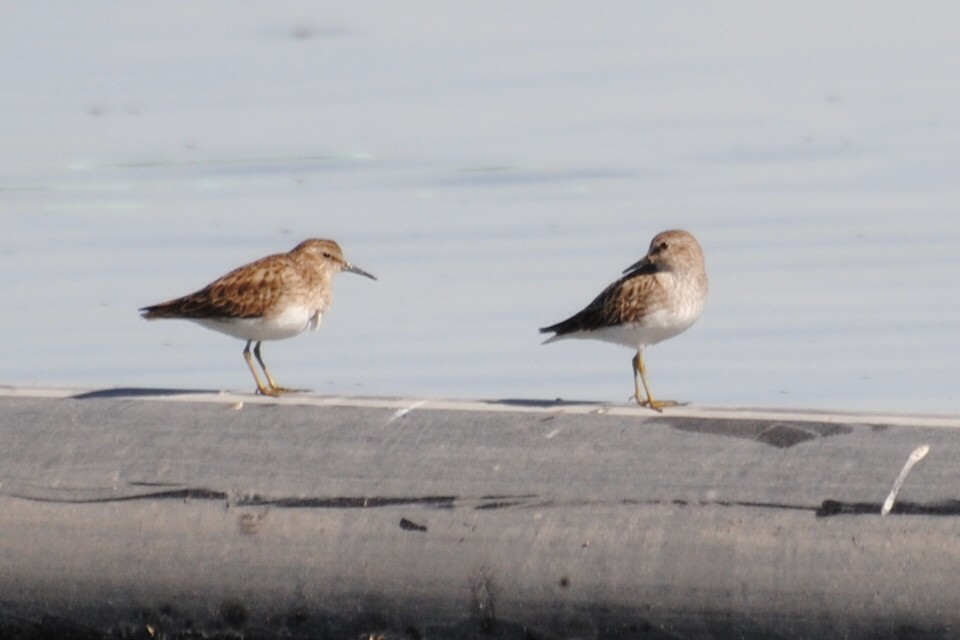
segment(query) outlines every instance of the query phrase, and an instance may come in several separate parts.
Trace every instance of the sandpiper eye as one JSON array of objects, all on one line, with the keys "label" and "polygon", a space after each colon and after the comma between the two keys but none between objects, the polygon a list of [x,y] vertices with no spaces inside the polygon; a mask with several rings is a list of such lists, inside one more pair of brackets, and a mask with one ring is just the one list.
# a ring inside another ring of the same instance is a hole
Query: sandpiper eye
[{"label": "sandpiper eye", "polygon": [[332,258],[332,256],[329,252],[325,251],[324,251],[322,255],[326,258]]}]

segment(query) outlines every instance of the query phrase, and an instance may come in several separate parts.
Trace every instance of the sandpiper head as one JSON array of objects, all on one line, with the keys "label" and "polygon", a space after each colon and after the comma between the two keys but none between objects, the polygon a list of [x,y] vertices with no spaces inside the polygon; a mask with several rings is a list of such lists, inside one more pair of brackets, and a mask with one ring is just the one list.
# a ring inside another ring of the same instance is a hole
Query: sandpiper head
[{"label": "sandpiper head", "polygon": [[346,271],[360,275],[376,280],[375,276],[353,265],[344,259],[342,250],[335,241],[327,239],[309,239],[300,243],[292,250],[290,254],[308,256],[313,259],[323,262],[336,272]]},{"label": "sandpiper head", "polygon": [[651,265],[662,271],[690,270],[703,271],[704,259],[700,245],[691,233],[683,230],[668,230],[658,234],[652,239],[646,256],[625,270],[625,273],[647,265]]}]

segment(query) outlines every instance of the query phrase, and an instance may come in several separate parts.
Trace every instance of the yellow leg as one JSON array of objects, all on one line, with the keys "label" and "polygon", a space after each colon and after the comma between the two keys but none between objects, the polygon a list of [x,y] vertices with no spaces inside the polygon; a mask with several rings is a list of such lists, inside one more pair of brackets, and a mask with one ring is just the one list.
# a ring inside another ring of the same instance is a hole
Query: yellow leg
[{"label": "yellow leg", "polygon": [[[265,375],[268,382],[271,393],[267,394],[274,396],[284,393],[288,393],[297,392],[298,390],[279,386],[275,381],[261,357],[260,350],[262,342],[257,342],[254,348],[253,352]],[[260,393],[264,393],[262,389]]]},{"label": "yellow leg", "polygon": [[[642,349],[639,349],[634,357],[632,361],[635,381],[635,398],[639,406],[646,406],[656,411],[661,412],[663,407],[672,406],[676,406],[680,403],[670,400],[655,400],[652,395],[646,376],[646,370],[642,355]],[[640,386],[642,383],[645,394],[645,399],[641,399]]]},{"label": "yellow leg", "polygon": [[[250,349],[252,341],[248,341],[243,352],[245,360],[257,384],[257,391],[261,394],[274,396],[279,394],[271,386],[267,386],[262,382],[254,364]],[[258,341],[255,351],[257,354],[257,359],[260,360],[258,351],[260,343]],[[267,373],[268,380],[272,383],[270,379],[269,373]]]},{"label": "yellow leg", "polygon": [[263,358],[260,357],[260,348],[261,342],[257,342],[257,346],[253,347],[253,355],[257,356],[257,360],[260,364],[260,368],[263,369],[263,375],[267,376],[267,382],[270,386],[270,390],[274,393],[269,394],[276,397],[282,393],[295,393],[301,389],[289,389],[285,387],[281,387],[273,377],[270,373],[270,369],[267,369],[267,365],[263,363]]}]

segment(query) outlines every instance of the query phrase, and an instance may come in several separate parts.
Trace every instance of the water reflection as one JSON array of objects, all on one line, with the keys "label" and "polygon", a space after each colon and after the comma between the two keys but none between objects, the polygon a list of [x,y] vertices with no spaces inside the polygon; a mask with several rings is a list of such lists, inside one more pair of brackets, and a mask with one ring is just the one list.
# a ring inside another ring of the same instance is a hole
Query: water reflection
[{"label": "water reflection", "polygon": [[[662,394],[705,405],[960,412],[957,280],[960,268],[954,133],[960,126],[960,89],[951,80],[960,64],[960,46],[935,11],[909,16],[915,29],[900,33],[895,11],[879,16],[859,34],[825,27],[812,13],[747,17],[703,6],[697,18],[675,9],[653,17],[640,6],[620,5],[615,21],[603,10],[555,12],[523,24],[491,9],[462,22],[443,4],[420,16],[346,6],[336,25],[271,10],[248,12],[111,8],[111,28],[92,8],[76,21],[49,21],[28,3],[17,8],[20,30],[6,34],[0,189],[0,259],[6,343],[0,378],[5,384],[248,389],[236,342],[183,324],[146,325],[136,308],[203,284],[232,266],[318,236],[336,238],[351,257],[381,276],[377,292],[345,281],[322,333],[275,344],[270,353],[287,377],[323,393],[628,401],[629,353],[595,342],[541,349],[536,329],[588,298],[641,255],[654,232],[688,227],[704,244],[713,289],[704,315],[694,329],[646,354]],[[333,37],[299,37],[287,21]]]}]

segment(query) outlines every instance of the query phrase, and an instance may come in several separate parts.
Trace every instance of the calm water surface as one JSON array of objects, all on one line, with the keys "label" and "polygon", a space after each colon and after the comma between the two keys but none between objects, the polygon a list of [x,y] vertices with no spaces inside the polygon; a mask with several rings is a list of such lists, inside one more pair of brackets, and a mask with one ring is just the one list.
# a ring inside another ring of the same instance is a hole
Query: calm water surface
[{"label": "calm water surface", "polygon": [[1,384],[95,387],[130,386],[249,390],[253,383],[240,355],[243,343],[184,322],[145,323],[136,308],[195,290],[233,267],[311,237],[335,237],[353,262],[381,278],[376,283],[344,273],[336,282],[336,301],[320,332],[264,346],[265,356],[281,383],[328,393],[484,398],[556,398],[624,402],[632,391],[628,350],[601,343],[571,341],[543,347],[536,329],[575,312],[644,253],[652,234],[674,226],[692,230],[705,248],[712,287],[706,313],[690,331],[647,352],[654,393],[706,405],[960,413],[960,299],[960,43],[954,35],[960,12],[954,5],[806,4],[796,6],[629,3],[536,5],[421,3],[400,13],[392,3],[142,4],[14,3],[0,28],[0,216]]}]

